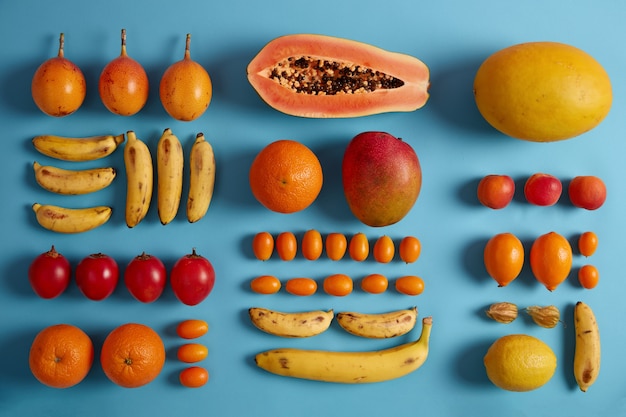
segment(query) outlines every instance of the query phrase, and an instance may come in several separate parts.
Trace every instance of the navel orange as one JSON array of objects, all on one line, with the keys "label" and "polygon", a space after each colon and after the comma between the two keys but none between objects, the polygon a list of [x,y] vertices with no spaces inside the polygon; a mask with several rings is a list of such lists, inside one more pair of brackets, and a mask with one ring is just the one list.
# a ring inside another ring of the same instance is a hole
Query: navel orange
[{"label": "navel orange", "polygon": [[294,140],[279,140],[269,144],[258,153],[252,163],[249,174],[249,181],[252,193],[261,204],[270,210],[281,213],[293,213],[303,210],[313,203],[321,191],[323,180],[322,168],[318,158],[308,147]]},{"label": "navel orange", "polygon": [[128,323],[119,326],[108,335],[103,344],[101,354],[101,364],[104,372],[111,381],[123,387],[130,388],[140,387],[149,383],[157,377],[161,371],[165,361],[165,349],[161,338],[155,331],[146,325],[134,323]]},{"label": "navel orange", "polygon": [[29,366],[35,378],[45,385],[56,388],[66,388],[76,385],[85,378],[92,366],[94,355],[94,350],[92,342],[88,335],[76,326],[65,324],[56,324],[48,327],[39,332],[32,343],[29,355]]}]

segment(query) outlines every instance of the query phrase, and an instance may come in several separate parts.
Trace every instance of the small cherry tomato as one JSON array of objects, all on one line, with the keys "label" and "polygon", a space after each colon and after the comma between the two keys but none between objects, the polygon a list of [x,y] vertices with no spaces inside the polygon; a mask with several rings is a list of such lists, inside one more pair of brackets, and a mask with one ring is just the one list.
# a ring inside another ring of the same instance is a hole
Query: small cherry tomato
[{"label": "small cherry tomato", "polygon": [[214,286],[215,280],[215,273],[212,265],[208,259],[196,253],[194,248],[191,253],[180,258],[173,266],[170,275],[170,280],[173,291],[175,295],[183,304],[192,306],[200,303],[210,294]]},{"label": "small cherry tomato", "polygon": [[418,295],[422,293],[424,289],[424,281],[420,277],[414,276],[404,276],[397,279],[395,283],[395,287],[397,291],[403,294],[407,295],[414,296]]},{"label": "small cherry tomato", "polygon": [[379,237],[375,243],[373,252],[375,260],[380,263],[389,263],[393,259],[395,252],[395,248],[394,244],[392,240],[389,236],[384,235]]},{"label": "small cherry tomato", "polygon": [[315,230],[309,230],[304,233],[302,240],[302,253],[304,258],[308,260],[317,260],[321,256],[323,249],[323,242],[322,237],[319,231]]},{"label": "small cherry tomato", "polygon": [[578,245],[579,251],[583,256],[588,257],[594,254],[597,248],[598,244],[598,237],[594,232],[588,231],[581,234],[578,241]]},{"label": "small cherry tomato", "polygon": [[578,272],[578,279],[582,287],[586,289],[592,289],[596,287],[599,281],[599,273],[596,267],[592,265],[583,265]]},{"label": "small cherry tomato", "polygon": [[162,261],[157,257],[144,253],[131,260],[126,267],[124,273],[124,281],[127,288],[133,297],[141,302],[148,303],[155,301],[160,297],[166,285],[167,279],[167,271]]},{"label": "small cherry tomato", "polygon": [[313,294],[317,291],[317,285],[316,281],[310,278],[300,277],[298,278],[292,278],[287,281],[285,287],[286,291],[291,294],[299,296],[309,296]]},{"label": "small cherry tomato", "polygon": [[371,274],[364,277],[361,281],[361,289],[366,292],[374,294],[378,294],[382,293],[386,291],[388,287],[388,279],[384,275],[378,274]]},{"label": "small cherry tomato", "polygon": [[198,338],[202,336],[208,332],[209,327],[207,322],[203,320],[197,319],[187,319],[189,320],[184,320],[179,323],[176,328],[176,332],[178,336],[184,339],[193,339]]},{"label": "small cherry tomato", "polygon": [[297,249],[297,242],[296,238],[294,234],[290,232],[282,232],[277,236],[276,243],[276,248],[278,253],[281,260],[286,261],[290,261],[294,259],[296,255]]},{"label": "small cherry tomato", "polygon": [[360,232],[353,235],[350,241],[348,250],[350,257],[354,260],[360,262],[366,260],[369,254],[369,242],[365,234]]},{"label": "small cherry tomato", "polygon": [[250,283],[252,291],[253,291],[259,294],[273,294],[279,291],[281,287],[280,280],[274,276],[268,275],[263,275],[255,278]]},{"label": "small cherry tomato", "polygon": [[406,263],[411,263],[415,262],[419,258],[421,251],[421,242],[416,237],[410,236],[405,236],[401,241],[399,247],[399,254],[401,259]]},{"label": "small cherry tomato", "polygon": [[208,355],[208,349],[205,345],[198,343],[187,343],[180,346],[177,351],[177,357],[181,362],[188,363],[194,363],[199,362],[205,359]]},{"label": "small cherry tomato", "polygon": [[70,283],[71,273],[71,267],[69,261],[52,246],[50,250],[39,255],[33,260],[29,268],[28,273],[29,281],[35,293],[39,296],[45,299],[51,299],[56,297],[63,293]]},{"label": "small cherry tomato", "polygon": [[325,245],[326,251],[328,258],[334,261],[337,261],[343,258],[347,249],[347,240],[344,234],[338,233],[329,233],[326,238]]},{"label": "small cherry tomato", "polygon": [[204,386],[208,382],[209,376],[208,371],[202,367],[196,366],[192,366],[180,371],[179,378],[181,385],[190,388],[198,388]]},{"label": "small cherry tomato", "polygon": [[119,279],[119,267],[115,260],[110,256],[100,253],[96,253],[83,258],[78,264],[75,271],[76,283],[81,292],[88,298],[95,301],[103,300],[111,295],[115,289]]},{"label": "small cherry tomato", "polygon": [[342,274],[334,274],[325,278],[323,285],[324,290],[327,294],[335,296],[345,296],[351,293],[353,289],[353,281],[348,275]]},{"label": "small cherry tomato", "polygon": [[273,252],[274,248],[274,240],[272,236],[269,232],[259,232],[254,236],[252,244],[253,252],[256,258],[262,261],[268,260],[271,256]]}]

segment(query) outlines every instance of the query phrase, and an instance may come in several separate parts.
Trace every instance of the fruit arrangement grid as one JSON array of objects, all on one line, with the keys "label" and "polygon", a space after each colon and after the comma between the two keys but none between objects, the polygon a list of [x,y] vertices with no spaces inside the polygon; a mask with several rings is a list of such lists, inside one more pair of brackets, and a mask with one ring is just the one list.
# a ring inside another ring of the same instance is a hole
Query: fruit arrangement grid
[{"label": "fruit arrangement grid", "polygon": [[[378,18],[379,31],[362,24],[373,19],[367,5],[335,4],[335,12],[279,1],[283,15],[267,14],[249,0],[209,5],[193,0],[179,4],[113,1],[96,16],[77,0],[63,1],[63,8],[26,2],[0,5],[6,62],[0,69],[0,118],[8,130],[0,157],[5,171],[2,225],[0,350],[5,358],[0,375],[0,415],[118,415],[224,414],[229,415],[360,415],[413,413],[416,402],[430,415],[562,414],[623,415],[621,355],[626,342],[617,317],[623,291],[619,253],[622,235],[622,125],[625,57],[613,52],[626,34],[618,19],[626,6],[546,5],[536,0],[506,8],[491,0],[409,5],[393,0],[388,5],[404,12]],[[415,26],[416,14],[436,17]]]}]

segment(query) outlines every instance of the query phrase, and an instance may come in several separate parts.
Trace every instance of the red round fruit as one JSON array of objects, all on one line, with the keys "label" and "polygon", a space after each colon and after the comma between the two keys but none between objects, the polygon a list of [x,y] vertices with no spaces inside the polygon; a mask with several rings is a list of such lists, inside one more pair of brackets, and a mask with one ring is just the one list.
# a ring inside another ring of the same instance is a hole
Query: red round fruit
[{"label": "red round fruit", "polygon": [[53,245],[50,250],[37,256],[30,265],[28,272],[29,281],[35,293],[42,298],[49,299],[55,298],[65,291],[69,284],[71,276],[71,269],[69,261],[62,255],[55,250]]},{"label": "red round fruit", "polygon": [[166,285],[167,277],[167,271],[162,261],[158,257],[143,253],[133,258],[128,264],[124,272],[124,281],[127,288],[133,297],[141,302],[148,303],[155,301],[160,297]]},{"label": "red round fruit", "polygon": [[101,253],[96,253],[83,258],[78,264],[75,272],[77,285],[81,292],[88,298],[95,301],[103,300],[111,295],[115,289],[119,279],[119,270],[118,265],[112,257]]},{"label": "red round fruit", "polygon": [[601,207],[605,203],[607,193],[605,184],[601,179],[595,176],[578,176],[573,178],[569,185],[568,190],[569,197],[572,203],[576,207],[588,210],[595,210]]},{"label": "red round fruit", "polygon": [[507,175],[502,175],[492,174],[484,177],[479,182],[477,190],[477,196],[480,203],[489,208],[496,209],[501,209],[507,206],[512,200],[515,190],[515,184],[512,178]]},{"label": "red round fruit", "polygon": [[387,133],[381,132],[363,132],[354,137],[347,146],[342,161],[342,182],[345,197],[349,207],[355,217],[368,226],[377,227],[382,227],[397,223],[407,215],[417,200],[422,186],[422,170],[417,154],[410,144]]},{"label": "red round fruit", "polygon": [[203,301],[211,292],[214,286],[215,278],[215,273],[212,264],[204,257],[196,253],[194,248],[192,253],[184,256],[175,263],[170,274],[171,285],[175,295],[182,303],[191,306],[196,305]]},{"label": "red round fruit", "polygon": [[529,203],[540,206],[551,206],[557,203],[562,193],[562,184],[559,179],[549,174],[537,173],[529,177],[525,183],[524,192],[525,197]]}]

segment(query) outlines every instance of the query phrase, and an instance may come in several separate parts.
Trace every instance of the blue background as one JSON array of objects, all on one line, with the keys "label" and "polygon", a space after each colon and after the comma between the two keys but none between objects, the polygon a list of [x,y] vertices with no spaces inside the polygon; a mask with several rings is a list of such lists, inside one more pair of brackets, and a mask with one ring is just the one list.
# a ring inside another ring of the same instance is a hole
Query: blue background
[{"label": "blue background", "polygon": [[[2,187],[0,274],[0,415],[6,416],[245,415],[269,416],[370,415],[536,415],[605,416],[626,414],[623,313],[623,268],[624,90],[626,7],[620,0],[503,2],[494,0],[372,1],[326,3],[235,0],[222,2],[180,1],[38,2],[27,0],[0,4],[2,62],[0,66],[0,104]],[[302,119],[280,114],[264,104],[246,81],[245,66],[266,42],[280,35],[310,32],[345,37],[419,57],[430,67],[432,85],[430,102],[417,112],[337,120]],[[34,135],[52,133],[71,137],[134,131],[154,150],[161,131],[170,126],[188,151],[196,133],[203,131],[215,149],[218,167],[215,195],[207,216],[197,224],[188,224],[182,211],[171,225],[161,226],[154,205],[141,225],[129,230],[124,223],[125,183],[121,150],[104,160],[121,173],[110,188],[89,196],[62,198],[40,189],[33,179],[32,160],[66,166],[36,153],[29,141]],[[578,138],[549,145],[510,139],[493,130],[479,115],[472,98],[472,81],[479,64],[491,53],[516,43],[545,40],[567,42],[592,54],[612,76],[615,103],[602,125]],[[258,351],[281,346],[345,350],[367,350],[387,347],[418,337],[419,327],[401,339],[377,341],[351,337],[335,324],[324,334],[305,340],[287,340],[264,334],[248,323],[247,308],[258,305],[287,311],[326,309],[378,312],[417,305],[421,316],[434,316],[430,357],[422,368],[407,377],[379,384],[348,386],[279,378],[256,368],[252,358]],[[44,301],[33,294],[26,277],[30,261],[53,244],[75,264],[94,251],[108,253],[122,266],[144,250],[163,259],[168,267],[193,248],[212,261],[218,275],[214,292],[201,304],[192,308],[178,303],[170,289],[156,303],[145,305],[133,300],[122,284],[105,302],[85,300],[74,284],[58,299]],[[117,387],[105,377],[97,360],[84,382],[67,390],[50,389],[35,381],[27,366],[28,348],[36,333],[48,325],[65,322],[77,325],[92,337],[97,353],[106,335],[115,327],[130,320],[150,325],[162,336],[169,355],[161,375],[149,385],[134,390]],[[403,138],[415,148],[423,167],[424,183],[418,202],[404,221],[382,229],[368,228],[353,218],[342,195],[340,170],[343,151],[354,134],[369,130],[383,130]],[[303,232],[311,227],[323,232],[366,233],[372,240],[385,233],[397,240],[408,233],[422,239],[422,255],[416,264],[338,261],[256,261],[250,250],[251,236],[262,230]],[[497,288],[482,266],[482,249],[488,237],[506,230],[520,236],[528,250],[533,239],[553,229],[573,240],[585,229],[597,232],[601,244],[591,259],[575,256],[572,276],[552,294],[535,281],[526,264],[521,276],[506,288]],[[270,141],[287,138],[301,141],[319,155],[326,181],[318,200],[306,210],[289,216],[269,212],[254,200],[247,183],[247,170],[255,154]],[[495,388],[486,378],[481,359],[494,339],[509,333],[527,333],[543,339],[558,356],[558,369],[549,384],[530,393],[510,393]],[[392,289],[381,295],[369,295],[357,289],[347,297],[335,298],[320,292],[304,299],[284,293],[264,297],[250,292],[248,283],[255,275],[271,273],[283,279],[307,275],[321,282],[325,275],[340,272],[350,274],[357,281],[368,272],[381,272],[391,279],[408,273],[423,276],[427,290],[419,297],[400,296]],[[182,58],[186,33],[192,33],[191,55],[210,72],[214,86],[213,102],[201,119],[187,123],[173,121],[162,108],[157,95],[159,77],[171,63]],[[85,103],[75,114],[59,119],[45,116],[32,104],[30,78],[40,63],[56,54],[59,32],[66,33],[65,53],[85,72],[88,91]],[[119,54],[120,28],[127,28],[129,55],[146,67],[152,87],[148,105],[137,115],[125,118],[108,113],[97,97],[97,79],[104,65]],[[608,187],[607,203],[594,213],[572,207],[565,194],[555,207],[534,207],[524,201],[520,185],[534,172],[549,172],[566,182],[577,175],[598,175]],[[572,375],[574,333],[573,304],[582,299],[595,309],[602,333],[603,363],[598,382],[586,393],[579,392]],[[34,202],[68,205],[111,204],[115,211],[109,223],[94,231],[78,235],[57,235],[39,227],[29,206]],[[211,330],[200,341],[209,347],[209,356],[203,363],[212,377],[205,387],[195,390],[182,388],[176,378],[183,367],[174,357],[180,343],[173,326],[186,317],[207,319]],[[564,323],[553,329],[538,328],[525,314],[508,326],[485,319],[484,308],[496,301],[511,301],[521,306],[554,304],[561,309]],[[519,187],[514,202],[504,210],[493,211],[479,205],[474,194],[478,180],[490,172],[512,175]],[[587,261],[599,267],[602,280],[596,289],[583,291],[573,273]]]}]

